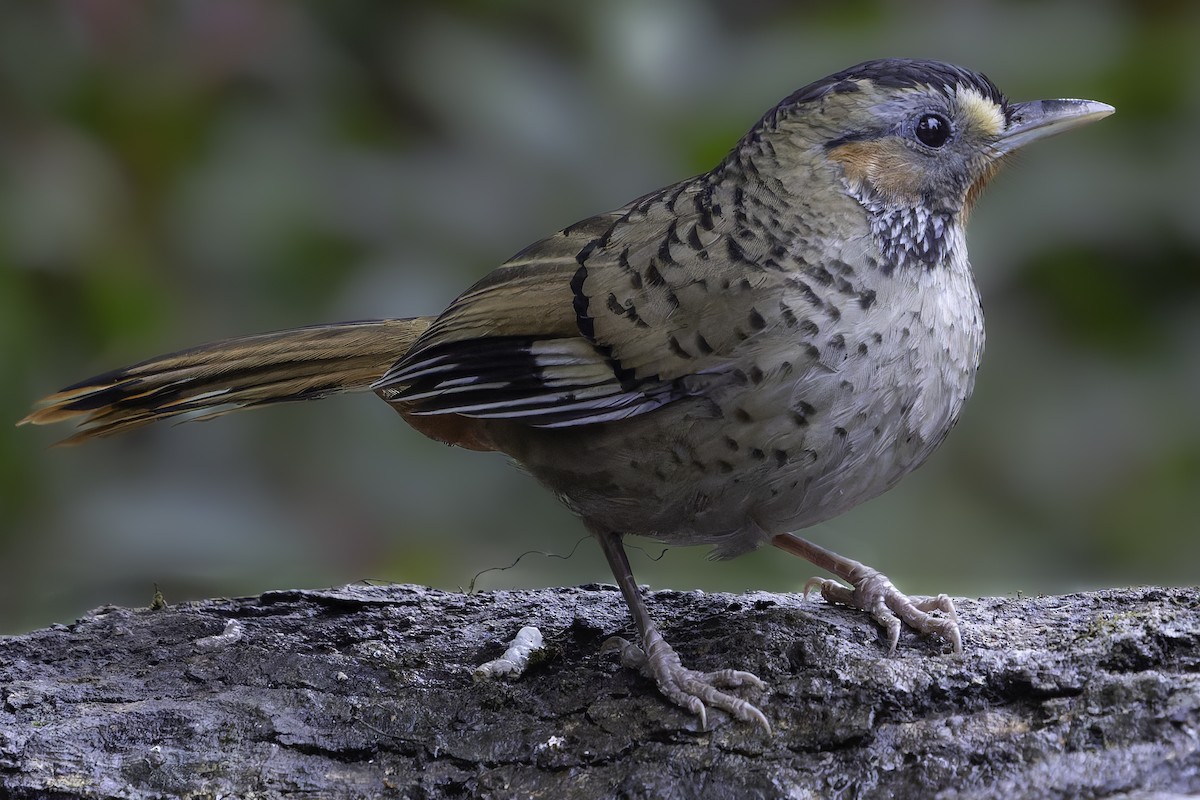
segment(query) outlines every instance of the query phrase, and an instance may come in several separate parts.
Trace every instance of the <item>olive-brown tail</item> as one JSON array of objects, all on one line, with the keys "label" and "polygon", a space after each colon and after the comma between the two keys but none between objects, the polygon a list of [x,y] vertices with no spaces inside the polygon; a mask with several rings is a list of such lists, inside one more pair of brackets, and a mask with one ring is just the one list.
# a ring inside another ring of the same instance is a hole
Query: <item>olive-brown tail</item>
[{"label": "olive-brown tail", "polygon": [[40,425],[74,420],[80,430],[58,444],[78,444],[90,439],[115,435],[159,420],[186,414],[185,420],[208,419],[233,411],[283,402],[315,399],[338,393],[368,390],[405,353],[432,321],[430,317],[351,322],[320,325],[230,339],[175,352],[89,378],[42,399],[35,409],[18,423]]}]

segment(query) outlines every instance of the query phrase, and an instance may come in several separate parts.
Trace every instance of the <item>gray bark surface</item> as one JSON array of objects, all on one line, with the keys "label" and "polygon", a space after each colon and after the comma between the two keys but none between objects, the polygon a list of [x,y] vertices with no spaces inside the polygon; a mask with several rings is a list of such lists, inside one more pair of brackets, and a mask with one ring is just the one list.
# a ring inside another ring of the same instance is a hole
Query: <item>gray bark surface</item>
[{"label": "gray bark surface", "polygon": [[[694,717],[662,700],[646,679],[597,651],[608,636],[629,631],[620,595],[610,586],[463,595],[410,586],[352,586],[322,591],[275,591],[251,598],[184,603],[158,611],[101,607],[75,623],[0,640],[0,796],[19,798],[330,797],[479,798],[991,798],[1164,797],[1200,793],[1200,590],[1155,588],[1103,591],[1062,596],[958,600],[966,653],[949,656],[941,644],[904,633],[897,656],[887,656],[874,624],[864,614],[791,595],[654,592],[649,609],[687,665],[700,669],[736,668],[754,671],[770,685],[757,701],[775,726],[773,736],[712,711],[707,732]],[[517,680],[473,680],[474,667],[499,656],[524,625],[539,626],[547,644]]]}]

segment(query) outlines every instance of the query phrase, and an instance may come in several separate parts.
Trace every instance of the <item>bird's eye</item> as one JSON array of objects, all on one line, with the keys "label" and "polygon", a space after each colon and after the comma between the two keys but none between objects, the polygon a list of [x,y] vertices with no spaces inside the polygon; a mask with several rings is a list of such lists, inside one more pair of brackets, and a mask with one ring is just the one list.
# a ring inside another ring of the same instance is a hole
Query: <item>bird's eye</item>
[{"label": "bird's eye", "polygon": [[949,138],[951,133],[950,122],[944,117],[937,114],[929,113],[921,116],[916,125],[915,132],[917,139],[922,143],[931,148],[938,148],[944,145]]}]

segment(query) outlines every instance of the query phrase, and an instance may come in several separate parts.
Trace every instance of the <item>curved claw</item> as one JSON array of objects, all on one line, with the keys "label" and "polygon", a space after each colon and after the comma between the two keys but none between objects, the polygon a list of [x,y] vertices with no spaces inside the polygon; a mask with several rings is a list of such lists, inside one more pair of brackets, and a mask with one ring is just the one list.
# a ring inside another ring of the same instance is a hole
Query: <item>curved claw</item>
[{"label": "curved claw", "polygon": [[[875,570],[859,565],[862,569],[854,576],[852,589],[832,580],[821,578],[810,579],[804,586],[805,599],[811,590],[819,587],[822,597],[827,601],[866,611],[886,632],[889,655],[895,653],[903,624],[921,633],[938,635],[950,643],[955,654],[962,654],[962,641],[957,614],[952,601],[946,594],[940,594],[935,597],[910,597],[900,592],[885,575]],[[929,612],[939,612],[945,616],[934,616]]]},{"label": "curved claw", "polygon": [[622,665],[633,669],[642,670],[646,660],[645,652],[639,647],[625,638],[618,636],[612,636],[605,640],[600,647],[600,654],[616,651],[619,655]]},{"label": "curved claw", "polygon": [[748,686],[761,690],[766,688],[765,683],[751,672],[727,669],[704,673],[684,667],[674,650],[652,626],[645,635],[647,644],[644,649],[621,637],[610,637],[601,647],[602,652],[617,650],[624,666],[635,669],[654,681],[663,695],[672,702],[699,717],[701,730],[707,730],[707,706],[717,708],[740,720],[756,724],[769,735],[773,732],[770,723],[763,712],[747,700],[732,695],[720,690]]},{"label": "curved claw", "polygon": [[753,673],[738,670],[724,669],[718,671],[702,673],[702,677],[707,683],[724,688],[739,688],[748,685],[759,690],[763,690],[767,688],[766,684]]}]

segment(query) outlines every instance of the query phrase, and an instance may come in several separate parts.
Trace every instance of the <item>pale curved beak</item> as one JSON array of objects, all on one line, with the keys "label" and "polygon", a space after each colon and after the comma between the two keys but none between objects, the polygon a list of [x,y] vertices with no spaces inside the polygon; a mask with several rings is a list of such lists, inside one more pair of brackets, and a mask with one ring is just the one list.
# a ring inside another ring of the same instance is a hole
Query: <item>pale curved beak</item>
[{"label": "pale curved beak", "polygon": [[1010,122],[1007,129],[997,142],[995,146],[1001,155],[1005,155],[1033,141],[1051,136],[1098,120],[1115,112],[1114,106],[1094,101],[1077,99],[1053,99],[1018,103],[1011,106]]}]

